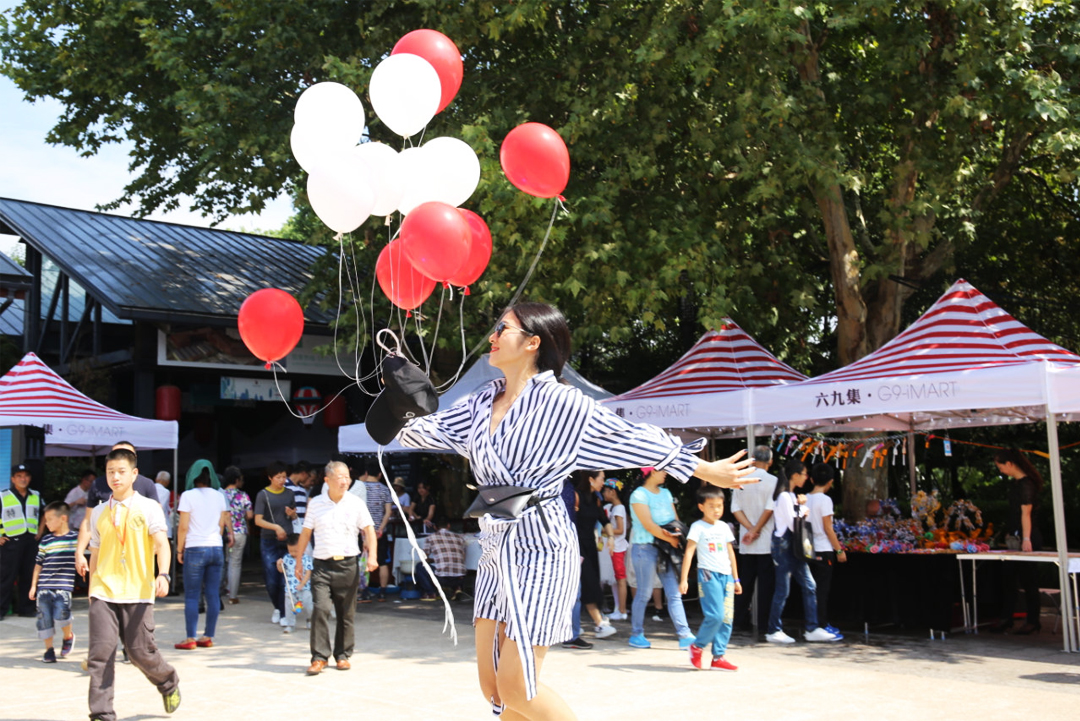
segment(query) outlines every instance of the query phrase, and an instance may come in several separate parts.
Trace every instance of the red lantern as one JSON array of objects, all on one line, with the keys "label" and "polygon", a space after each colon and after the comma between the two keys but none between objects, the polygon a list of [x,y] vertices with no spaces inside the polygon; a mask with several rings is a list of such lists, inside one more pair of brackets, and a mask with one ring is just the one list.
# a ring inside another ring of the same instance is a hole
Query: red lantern
[{"label": "red lantern", "polygon": [[492,240],[490,231],[484,220],[473,211],[458,208],[459,212],[466,220],[470,229],[471,239],[469,255],[465,263],[448,281],[452,286],[468,286],[476,281],[483,273],[489,263],[492,252]]},{"label": "red lantern", "polygon": [[165,385],[157,388],[155,394],[155,417],[157,420],[170,421],[178,421],[181,415],[182,401],[181,391],[178,387],[171,385]]},{"label": "red lantern", "polygon": [[460,52],[454,43],[446,36],[438,31],[427,29],[419,29],[406,34],[397,42],[392,50],[391,55],[402,53],[417,55],[428,61],[436,71],[440,81],[441,89],[440,103],[436,112],[440,112],[447,107],[457,94],[463,79],[463,65]]},{"label": "red lantern", "polygon": [[329,429],[335,429],[345,424],[346,420],[346,404],[344,399],[340,396],[336,396],[325,405],[322,416],[325,427]]},{"label": "red lantern", "polygon": [[537,197],[548,198],[558,196],[565,188],[570,174],[570,158],[565,143],[556,131],[543,124],[531,122],[515,127],[506,137],[500,149],[500,162],[505,174],[512,184],[523,191]]},{"label": "red lantern", "polygon": [[301,339],[304,325],[303,312],[298,302],[288,293],[279,289],[267,288],[252,293],[241,306],[238,317],[238,328],[243,342],[256,357],[267,362],[268,369],[271,362],[279,360],[289,353]]},{"label": "red lantern", "polygon": [[403,309],[411,310],[420,306],[432,293],[436,285],[435,281],[426,277],[414,268],[404,254],[401,241],[396,240],[383,247],[376,264],[376,275],[381,289],[394,304]]},{"label": "red lantern", "polygon": [[298,414],[302,416],[303,423],[310,426],[314,420],[314,414],[317,413],[321,405],[322,397],[318,390],[309,386],[298,388],[293,394],[293,400],[295,409]]},{"label": "red lantern", "polygon": [[440,202],[432,201],[420,204],[408,214],[401,225],[400,236],[403,251],[414,268],[427,277],[440,282],[447,281],[456,274],[469,258],[471,235],[468,222],[456,207]]}]

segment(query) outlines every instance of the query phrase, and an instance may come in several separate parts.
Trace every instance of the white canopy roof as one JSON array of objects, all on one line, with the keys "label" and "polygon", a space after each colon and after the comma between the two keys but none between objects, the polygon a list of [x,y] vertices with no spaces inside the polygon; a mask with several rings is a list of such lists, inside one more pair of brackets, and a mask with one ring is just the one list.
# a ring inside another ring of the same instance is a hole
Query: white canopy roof
[{"label": "white canopy roof", "polygon": [[801,383],[754,391],[752,402],[753,421],[764,426],[778,425],[821,431],[912,430],[1034,422],[1046,418],[1048,404],[1054,408],[1054,395],[1072,398],[1071,407],[1057,409],[1064,413],[1080,413],[1080,357],[1028,329],[964,280],[959,280],[911,326],[877,351],[845,367]]},{"label": "white canopy roof", "polygon": [[631,421],[651,423],[672,430],[692,430],[702,434],[717,435],[720,427],[743,428],[748,424],[751,412],[752,389],[802,382],[807,378],[776,358],[729,318],[725,318],[721,329],[708,331],[686,353],[667,369],[640,386],[603,402],[608,408]]},{"label": "white canopy roof", "polygon": [[178,424],[174,421],[158,421],[123,414],[97,402],[79,392],[32,353],[28,354],[0,380],[0,426],[31,425],[45,428],[46,456],[86,455],[106,450],[118,441],[129,440],[138,450],[175,449],[178,444]]},{"label": "white canopy roof", "polygon": [[[503,377],[502,372],[491,366],[488,360],[488,354],[483,354],[455,384],[440,397],[438,406],[442,409],[448,408],[492,381]],[[363,423],[341,426],[338,432],[338,452],[343,453],[376,453],[380,447],[368,434]],[[563,378],[570,384],[578,388],[586,395],[596,400],[601,400],[611,397],[611,393],[588,381],[567,364],[563,370]],[[399,452],[417,452],[393,441],[382,448],[384,453]]]}]

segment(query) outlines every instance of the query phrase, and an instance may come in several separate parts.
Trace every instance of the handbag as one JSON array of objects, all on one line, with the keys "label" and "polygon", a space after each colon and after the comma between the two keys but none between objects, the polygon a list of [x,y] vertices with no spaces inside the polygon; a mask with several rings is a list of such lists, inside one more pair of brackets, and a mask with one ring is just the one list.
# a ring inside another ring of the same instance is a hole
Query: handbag
[{"label": "handbag", "polygon": [[794,502],[795,516],[793,521],[792,540],[792,552],[796,560],[810,561],[815,559],[812,530],[810,521],[799,514],[800,504]]},{"label": "handbag", "polygon": [[517,518],[531,505],[537,505],[534,496],[536,489],[509,484],[505,485],[490,485],[477,487],[478,494],[464,514],[464,518],[480,518],[486,514],[491,514],[494,518],[511,519]]}]

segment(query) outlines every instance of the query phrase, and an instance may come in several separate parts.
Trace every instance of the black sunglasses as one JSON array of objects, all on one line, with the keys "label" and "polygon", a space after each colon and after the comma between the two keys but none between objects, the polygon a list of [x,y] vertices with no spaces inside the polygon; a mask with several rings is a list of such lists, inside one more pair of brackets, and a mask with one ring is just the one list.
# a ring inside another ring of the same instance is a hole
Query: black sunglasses
[{"label": "black sunglasses", "polygon": [[504,320],[500,320],[494,328],[494,333],[497,338],[501,337],[504,331],[508,329],[517,331],[529,336],[535,335],[530,332],[522,328],[519,328],[508,323]]}]

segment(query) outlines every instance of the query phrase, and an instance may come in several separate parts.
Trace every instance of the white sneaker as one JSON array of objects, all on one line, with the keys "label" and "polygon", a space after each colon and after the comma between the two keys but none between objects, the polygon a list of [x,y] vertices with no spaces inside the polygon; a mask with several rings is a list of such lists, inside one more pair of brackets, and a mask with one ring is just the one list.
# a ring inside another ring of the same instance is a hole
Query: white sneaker
[{"label": "white sneaker", "polygon": [[272,614],[271,623],[278,624],[281,620],[281,616],[280,611],[275,608]]},{"label": "white sneaker", "polygon": [[616,629],[608,623],[606,623],[595,627],[595,637],[598,639],[608,638],[616,633]]},{"label": "white sneaker", "polygon": [[841,640],[835,635],[825,630],[824,628],[818,627],[812,631],[804,633],[805,640],[809,642],[828,642]]},{"label": "white sneaker", "polygon": [[283,629],[283,633],[285,634],[289,634],[293,631],[291,626],[285,626]]},{"label": "white sneaker", "polygon": [[626,620],[629,615],[616,611],[608,615],[608,619],[611,621],[617,621]]},{"label": "white sneaker", "polygon": [[781,630],[776,631],[778,632],[767,634],[765,637],[767,642],[779,644],[792,644],[796,641]]},{"label": "white sneaker", "polygon": [[279,622],[282,627],[288,627],[294,625],[289,623],[290,619],[286,616],[287,617],[282,617]]}]

